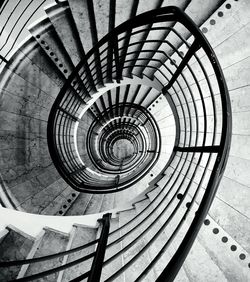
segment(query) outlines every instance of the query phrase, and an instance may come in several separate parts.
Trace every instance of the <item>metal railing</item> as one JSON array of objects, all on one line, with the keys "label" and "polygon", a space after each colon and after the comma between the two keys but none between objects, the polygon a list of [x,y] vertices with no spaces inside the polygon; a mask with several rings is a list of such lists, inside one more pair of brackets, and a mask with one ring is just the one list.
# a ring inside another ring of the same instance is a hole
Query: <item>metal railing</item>
[{"label": "metal railing", "polygon": [[[177,128],[177,135],[175,147],[171,161],[165,169],[173,168],[174,172],[165,185],[168,197],[173,194],[163,210],[167,212],[176,201],[178,194],[180,199],[166,220],[144,248],[128,262],[105,281],[111,281],[120,275],[139,258],[173,221],[178,213],[183,213],[165,244],[152,261],[141,274],[136,281],[141,281],[159,259],[172,241],[176,240],[178,232],[183,228],[186,217],[190,217],[190,223],[184,235],[179,242],[177,250],[157,281],[173,281],[188,253],[211,204],[224,169],[230,145],[231,123],[231,109],[227,89],[223,75],[215,55],[208,42],[195,25],[185,14],[175,7],[167,7],[142,14],[121,25],[99,41],[87,55],[85,62],[78,65],[59,95],[52,109],[48,129],[49,143],[52,157],[59,164],[60,153],[56,152],[56,140],[51,140],[54,135],[59,112],[57,108],[64,102],[65,94],[68,90],[70,84],[75,78],[76,74],[80,74],[87,91],[91,91],[91,86],[88,82],[88,78],[84,71],[86,62],[94,79],[94,84],[97,89],[103,82],[113,80],[120,81],[127,69],[133,69],[145,67],[143,75],[153,79],[152,74],[164,85],[162,91],[172,107],[175,117]],[[169,40],[149,39],[142,42],[138,40],[144,32],[165,31],[167,30],[176,35],[181,41],[186,50],[181,52]],[[149,226],[132,242],[111,258],[104,262],[104,266],[125,252],[147,233],[157,221]],[[183,25],[191,34],[189,41],[185,40],[174,27],[169,27],[164,23],[176,21]],[[212,68],[216,81],[211,84],[206,68],[197,54],[198,50],[203,52]],[[197,204],[197,194],[202,192],[203,196],[195,215],[191,215],[191,209]],[[172,49],[179,63],[163,51],[166,45]],[[166,57],[164,63],[160,67],[154,67],[154,63],[161,64],[157,57],[158,53]],[[149,61],[144,57],[139,56],[146,52],[154,52],[155,55]],[[215,103],[214,89],[216,84],[219,89],[219,104]],[[95,69],[95,61],[96,54],[100,57],[99,74]],[[161,43],[162,48],[156,50],[150,49],[150,44],[155,43]],[[111,66],[106,64],[107,54],[112,54]],[[185,212],[181,207],[187,198],[190,198]],[[137,45],[144,46],[139,53],[132,48]],[[193,64],[200,70],[198,74],[192,69]],[[137,54],[136,60],[130,59],[132,54]],[[191,189],[193,183],[197,183],[197,189]],[[202,78],[206,84],[206,89],[201,83]],[[74,107],[70,113],[75,113]],[[170,187],[166,184],[173,182]],[[148,24],[152,25],[148,31]],[[205,177],[210,180],[204,182]],[[126,49],[126,54],[121,52]],[[66,174],[62,169],[61,174]]]},{"label": "metal railing", "polygon": [[[100,270],[110,265],[113,261],[133,248],[142,238],[146,237],[147,241],[133,257],[112,273],[105,281],[111,281],[123,274],[132,264],[136,263],[151,246],[157,242],[163,244],[156,250],[151,262],[138,273],[135,281],[142,281],[151,270],[172,243],[174,243],[176,249],[157,281],[173,281],[188,253],[212,202],[225,167],[230,145],[231,127],[231,112],[229,96],[223,75],[216,57],[210,45],[189,17],[177,8],[171,6],[147,12],[128,21],[116,28],[98,42],[81,63],[77,66],[64,85],[53,106],[48,125],[48,143],[52,158],[56,166],[63,177],[72,187],[79,190],[79,183],[74,182],[74,175],[84,170],[83,165],[77,161],[77,157],[73,149],[73,129],[87,97],[91,97],[92,93],[104,83],[115,80],[119,83],[124,77],[136,75],[136,69],[143,69],[143,75],[151,79],[156,78],[163,86],[162,91],[172,108],[175,118],[177,132],[174,150],[170,159],[162,172],[162,178],[166,179],[162,189],[141,212],[112,232],[108,231],[109,219],[104,219],[107,238],[94,240],[86,245],[54,255],[26,260],[10,262],[0,262],[0,267],[28,264],[46,260],[76,252],[96,243],[105,244],[107,240],[106,253],[126,238],[127,243],[122,246],[119,251],[106,257],[102,254],[99,258],[105,259],[99,263]],[[30,281],[66,269],[86,260],[93,258],[97,254],[97,250],[81,258],[66,264],[29,277],[22,278],[14,281]],[[159,40],[159,32],[167,32],[174,34],[182,41],[182,51],[166,39]],[[184,39],[175,26],[168,26],[170,22],[177,22],[185,27],[190,33],[189,40]],[[72,281],[77,281],[91,276],[91,270]],[[206,66],[197,52],[203,51],[203,55],[208,61]],[[158,55],[165,57],[164,63],[159,67]],[[174,55],[170,56],[164,52],[165,48],[171,48]],[[144,56],[147,52],[153,55],[149,60]],[[146,33],[150,35],[150,39],[142,35]],[[159,47],[154,51],[154,43]],[[164,243],[160,238],[164,233]],[[113,179],[108,186],[114,184]],[[135,231],[140,230],[139,236]],[[155,32],[155,38],[151,35]],[[88,182],[94,181],[88,178]]]},{"label": "metal railing", "polygon": [[29,34],[27,27],[32,23],[43,15],[45,15],[43,8],[54,1],[50,0],[23,0],[19,1],[13,0],[7,0],[1,1],[0,14],[0,27],[0,66],[7,63],[11,55],[18,47],[18,46]]},{"label": "metal railing", "polygon": [[[13,280],[9,280],[9,282],[14,281],[32,281],[36,279],[42,278],[54,273],[59,272],[63,270],[73,266],[79,264],[92,258],[94,258],[92,264],[91,268],[87,277],[89,282],[98,281],[101,275],[102,268],[100,266],[103,262],[105,254],[109,233],[111,213],[103,214],[103,218],[98,220],[102,227],[100,238],[96,240],[81,246],[62,252],[42,257],[35,258],[15,261],[10,261],[0,262],[0,268],[8,268],[12,266],[31,264],[38,262],[51,260],[60,257],[62,257],[69,254],[76,253],[81,250],[85,249],[92,245],[97,244],[96,251],[79,259],[58,267],[51,269],[29,276],[21,278],[16,278]],[[70,281],[82,281],[82,275]],[[94,280],[97,278],[98,276],[98,280]]]}]

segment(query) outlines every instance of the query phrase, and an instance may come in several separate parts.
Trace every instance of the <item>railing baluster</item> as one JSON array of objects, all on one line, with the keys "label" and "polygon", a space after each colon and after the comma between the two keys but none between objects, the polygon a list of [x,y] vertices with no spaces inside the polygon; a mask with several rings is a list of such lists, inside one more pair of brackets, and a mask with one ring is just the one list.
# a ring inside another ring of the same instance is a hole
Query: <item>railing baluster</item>
[{"label": "railing baluster", "polygon": [[100,280],[102,269],[102,265],[104,260],[106,249],[108,239],[110,224],[110,217],[111,215],[112,214],[108,213],[103,215],[102,222],[103,226],[98,245],[97,244],[96,254],[92,263],[91,269],[89,277],[87,281],[90,282],[96,282]]},{"label": "railing baluster", "polygon": [[122,77],[122,71],[119,58],[118,43],[118,39],[117,34],[116,36],[113,43],[112,44],[114,52],[115,61],[116,71],[116,77],[117,83],[120,83],[120,81]]},{"label": "railing baluster", "polygon": [[6,63],[8,63],[8,59],[7,61],[3,56],[0,55],[0,59]]},{"label": "railing baluster", "polygon": [[169,81],[167,85],[166,85],[162,88],[162,92],[164,93],[171,88],[173,84],[181,73],[191,58],[195,53],[201,47],[199,41],[197,40],[195,40],[184,57],[177,69],[170,80]]},{"label": "railing baluster", "polygon": [[65,114],[69,116],[75,121],[79,121],[79,119],[73,115],[63,108],[62,107],[58,107],[59,110]]}]

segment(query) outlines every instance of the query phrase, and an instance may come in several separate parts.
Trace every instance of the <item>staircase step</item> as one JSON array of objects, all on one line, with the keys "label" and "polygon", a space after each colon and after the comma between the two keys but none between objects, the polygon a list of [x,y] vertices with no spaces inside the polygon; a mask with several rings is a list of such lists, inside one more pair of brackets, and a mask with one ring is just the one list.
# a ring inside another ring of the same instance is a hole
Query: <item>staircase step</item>
[{"label": "staircase step", "polygon": [[[134,260],[133,264],[125,271],[125,281],[134,281],[144,270],[150,262],[151,260],[150,254],[147,249],[135,262]],[[139,240],[135,243],[126,251],[123,254],[124,266],[128,262],[137,254],[142,250],[145,245],[146,245],[147,241],[145,237],[141,237],[140,240]],[[142,227],[144,224],[141,227],[135,230],[127,236],[122,240],[122,246],[124,247],[134,240],[138,236],[141,234]],[[155,281],[156,277],[156,275],[154,271],[149,273],[143,281]],[[127,228],[123,228],[125,229],[121,230],[121,234],[125,234],[127,230]]]},{"label": "staircase step", "polygon": [[50,63],[55,65],[55,66],[62,74],[67,79],[74,67],[70,57],[65,48],[54,28],[52,24],[47,17],[43,21],[29,28],[29,30],[45,53],[46,53],[48,57],[51,61]]},{"label": "staircase step", "polygon": [[141,211],[143,215],[143,217],[145,217],[150,214],[152,209],[153,209],[153,205],[150,205],[151,201],[147,198],[148,199],[145,199],[141,201],[135,203],[134,205],[136,209],[136,212],[139,214]]},{"label": "staircase step", "polygon": [[[139,217],[135,217],[137,216],[137,212],[136,212],[135,208],[130,208],[132,209],[129,209],[122,211],[118,213],[119,221],[119,226],[121,229],[120,231],[122,235],[126,233],[132,229],[132,228],[136,226],[139,221]],[[127,226],[124,226],[125,225]]]},{"label": "staircase step", "polygon": [[[159,1],[157,5],[158,7],[161,6],[161,7],[168,6],[176,6],[183,10],[189,5],[191,1],[189,0],[169,0],[162,0],[164,1]],[[150,31],[147,37],[147,39],[155,39],[164,40],[169,32],[168,31],[160,30]],[[168,48],[166,44],[162,44],[154,42],[150,42],[152,43],[147,43],[147,49],[150,50],[157,50],[160,46],[163,50],[164,46],[166,51]],[[160,58],[160,54],[154,53],[156,52],[150,52],[152,53],[148,53],[148,58],[152,58],[152,57],[156,58]],[[144,68],[145,67],[141,67],[136,69],[136,74],[140,76],[142,75]],[[167,22],[163,24],[165,27],[169,27],[173,26],[173,22]],[[151,60],[150,64],[151,66],[157,64]],[[145,72],[146,73],[150,72],[149,73],[150,77],[151,75],[151,71],[150,70]],[[148,65],[148,64],[149,63],[145,64]]]},{"label": "staircase step", "polygon": [[[206,278],[209,281],[214,281],[215,279],[218,281],[248,281],[250,277],[247,263],[240,259],[241,254],[247,254],[247,252],[219,225],[208,215],[204,225],[201,228],[194,244],[184,264],[184,267],[193,281],[201,281]],[[190,216],[188,216],[184,225],[188,226],[191,222]],[[232,256],[232,250],[230,250],[229,244],[232,246],[236,246],[234,250],[236,254]],[[195,203],[194,203],[192,214],[199,206]],[[199,256],[199,263],[195,263],[194,260]],[[188,195],[187,200],[188,201],[192,200]]]},{"label": "staircase step", "polygon": [[157,184],[160,188],[164,188],[164,186],[167,182],[169,178],[168,175],[165,175],[161,178],[163,179],[160,179],[157,183]]},{"label": "staircase step", "polygon": [[[206,251],[202,245],[196,240],[185,261],[183,267],[186,271],[191,280],[192,281],[196,282],[201,281],[221,281],[225,282],[228,281],[218,265],[216,261],[214,261]],[[236,281],[238,280],[233,280]]]},{"label": "staircase step", "polygon": [[1,243],[5,237],[8,233],[9,232],[6,228],[0,231],[0,245]]},{"label": "staircase step", "polygon": [[[69,239],[69,235],[59,231],[51,229],[52,228],[44,228],[45,233],[44,234],[38,247],[34,255],[34,258],[40,257],[52,254],[61,252],[66,250],[66,247]],[[63,258],[63,257],[53,259],[49,260],[45,263],[43,261],[30,264],[25,274],[25,277],[28,276],[56,267],[60,266],[62,264]],[[59,273],[55,273],[45,277],[38,280],[40,281],[56,281],[57,277]]]},{"label": "staircase step", "polygon": [[106,211],[114,208],[115,194],[116,193],[110,193],[112,194],[108,193],[110,194],[104,194],[104,195],[101,207],[100,212]]},{"label": "staircase step", "polygon": [[[67,2],[66,1],[60,5],[52,5],[45,10],[51,20],[52,21],[46,20],[48,27],[44,35],[39,29],[41,24],[39,24],[33,28],[33,33],[35,37],[39,36],[38,42],[42,45],[41,46],[66,78],[70,75],[74,68],[80,61],[85,55],[74,20]],[[90,97],[90,96],[79,74],[76,78],[73,85],[75,89],[75,94],[81,97],[84,105]],[[41,44],[44,40],[47,44]],[[56,57],[58,60],[56,63]],[[52,55],[50,54],[55,53]]]},{"label": "staircase step", "polygon": [[[121,275],[125,275],[125,281],[129,281],[134,280],[139,274],[146,266],[149,263],[150,259],[149,255],[146,251],[144,254],[140,256],[140,258],[131,265],[128,270],[126,270],[124,274]],[[122,255],[124,263],[125,264],[136,254],[144,247],[146,243],[144,238],[143,238],[133,245]],[[132,219],[137,215],[136,210],[132,209],[130,210],[124,211],[119,213],[119,220],[120,224],[118,225],[122,226],[127,222]],[[124,247],[129,244],[132,240],[138,236],[141,232],[140,228],[138,228],[128,235],[121,241],[122,247]],[[135,218],[129,225],[120,230],[120,235],[126,234],[131,228],[137,224],[139,220]],[[150,274],[148,282],[149,281],[155,281],[155,277],[154,273]]]},{"label": "staircase step", "polygon": [[[57,197],[62,193],[65,188],[67,184],[60,179],[55,179],[59,176],[55,170],[54,167],[51,171],[47,170],[47,172],[38,176],[34,179],[31,179],[22,185],[19,185],[19,194],[23,190],[29,188],[31,191],[29,197],[22,203],[21,207],[28,212],[33,213],[45,213],[47,209],[47,211],[53,213],[53,211],[49,209],[50,206]],[[44,186],[38,191],[34,191],[34,187],[38,190],[39,186],[37,185],[38,179],[42,182]]]},{"label": "staircase step", "polygon": [[69,216],[72,215],[84,215],[86,209],[92,197],[92,194],[84,193],[80,193],[73,205],[68,209],[65,215]]},{"label": "staircase step", "polygon": [[[189,2],[189,4],[185,10],[185,11],[199,27],[204,21],[206,21],[209,17],[220,5],[225,0],[221,0],[213,1],[213,3],[206,2],[206,6],[198,0],[194,0]],[[190,37],[190,33],[183,25],[178,22],[173,27],[177,32],[181,34],[183,38],[187,39]],[[182,41],[177,37],[175,33],[171,31],[168,35],[166,39],[174,45],[177,49],[182,45]],[[170,46],[166,47],[167,46],[166,44],[162,44],[159,49],[159,50],[163,51],[164,50],[170,57],[175,52]],[[157,56],[153,57],[161,60],[161,64],[166,62],[166,56],[162,56],[162,54]],[[155,67],[161,69],[159,70],[164,70],[164,68],[160,66],[159,62]],[[158,75],[157,71],[152,71],[148,76],[152,76],[154,73]],[[171,69],[175,69],[169,63],[168,65]]]},{"label": "staircase step", "polygon": [[[0,246],[0,261],[10,261],[26,259],[31,249],[35,239],[34,238],[12,226],[6,227],[7,233],[1,241]],[[7,268],[1,268],[0,275],[0,281],[5,281],[14,280],[17,276],[22,266],[12,266]]]},{"label": "staircase step", "polygon": [[[22,46],[15,56],[14,54],[13,61],[17,55],[22,62],[21,66],[20,71],[16,72],[22,77],[27,78],[28,81],[30,81],[37,86],[38,85],[43,89],[49,88],[52,81],[56,86],[56,90],[52,89],[51,94],[49,90],[44,91],[51,95],[59,88],[62,87],[65,81],[65,77],[53,63],[51,63],[51,60],[41,46],[39,45],[34,37],[32,37]],[[55,96],[56,97],[59,91],[58,90]],[[38,84],[38,77],[40,79]],[[25,68],[21,67],[25,65]]]},{"label": "staircase step", "polygon": [[215,198],[211,207],[209,214],[228,234],[230,236],[234,238],[243,248],[247,250],[248,254],[250,251],[249,236],[245,235],[250,233],[250,225],[249,218],[243,214],[233,208],[222,200],[218,198]]},{"label": "staircase step", "polygon": [[[152,227],[152,229],[148,230],[143,237],[144,241],[148,243],[148,242],[152,242],[153,238],[155,237],[153,244],[149,247],[147,251],[148,255],[150,258],[150,262],[153,260],[163,247],[167,241],[169,235],[166,234],[164,230],[156,237],[158,231],[161,227],[162,225],[162,221],[160,220],[156,220],[158,213],[156,210],[149,219],[148,227]],[[151,269],[148,273],[143,276],[143,278],[146,282],[148,278],[149,280],[150,275],[153,275],[157,277],[159,276],[165,267],[172,257],[173,253],[169,247],[161,256],[157,262]],[[189,281],[184,271],[180,271],[180,272],[176,281]],[[143,201],[146,203],[141,203],[141,204],[138,208],[138,213],[145,205],[149,204],[150,200],[147,201]],[[153,206],[148,210],[151,212],[153,208]],[[145,228],[141,228],[142,231]]]},{"label": "staircase step", "polygon": [[[236,276],[232,279],[231,273],[232,265],[228,266],[228,270],[223,270],[221,263],[223,260],[223,266],[227,265],[227,262],[224,262],[226,258],[225,255],[227,250],[223,249],[223,243],[219,242],[221,246],[220,245],[220,250],[218,253],[219,245],[214,240],[212,232],[208,233],[207,231],[200,237],[201,231],[198,235],[198,241],[197,238],[184,263],[183,267],[187,275],[191,281],[231,281],[248,281],[241,278],[241,279],[236,278]],[[191,221],[194,215],[194,211],[199,207],[195,204],[192,209],[190,213],[186,217],[186,219],[176,235],[176,236],[171,244],[176,250],[179,244],[184,236],[191,223]],[[179,207],[177,214],[174,221],[170,222],[165,230],[166,234],[168,229],[171,235],[177,223],[186,210],[187,208],[185,202],[190,202],[191,198],[187,196],[184,203]],[[247,272],[247,267],[244,272],[234,269],[232,272],[236,274],[240,272],[244,276]],[[215,252],[216,252],[216,256],[212,256],[210,252],[210,248]],[[210,245],[209,249],[206,245]],[[201,241],[199,238],[203,238]],[[198,256],[199,260],[196,260]],[[234,268],[236,265],[234,262]],[[232,259],[230,258],[230,259],[232,263]],[[229,256],[230,254],[228,250]]]},{"label": "staircase step", "polygon": [[79,63],[84,54],[83,49],[77,29],[69,5],[67,1],[63,2],[59,4],[61,5],[53,4],[45,9],[45,11],[49,18],[62,42],[70,57],[75,66]]},{"label": "staircase step", "polygon": [[162,189],[158,186],[156,188],[151,191],[147,193],[148,196],[151,201],[160,193],[161,193]]},{"label": "staircase step", "polygon": [[[32,259],[34,256],[38,248],[45,233],[45,230],[42,230],[36,238],[34,243],[31,249],[26,258],[27,259]],[[26,273],[29,266],[29,264],[25,264],[24,266],[23,264],[18,274],[17,278],[23,278],[25,274]]]},{"label": "staircase step", "polygon": [[[105,281],[108,278],[116,271],[122,267],[123,263],[123,261],[122,256],[118,256],[118,257],[108,264],[102,269],[102,272],[101,281]],[[104,262],[120,251],[122,247],[122,244],[123,243],[119,242],[108,248],[106,249],[105,258]],[[117,216],[116,218],[112,218],[110,222],[110,233],[115,230],[119,228],[119,219]],[[108,245],[112,242],[119,238],[120,238],[120,233],[119,231],[112,234],[114,235],[109,236],[108,243]]]},{"label": "staircase step", "polygon": [[87,206],[84,214],[88,214],[99,213],[101,209],[102,204],[104,196],[104,194],[93,194],[93,195]]},{"label": "staircase step", "polygon": [[[232,237],[218,224],[210,217],[207,217],[210,223],[209,225],[203,225],[197,237],[196,241],[200,243],[209,255],[210,259],[215,262],[217,266],[224,275],[227,281],[249,281],[250,277],[248,261],[244,261],[247,256],[249,259],[249,253]],[[196,250],[194,244],[194,253]]]},{"label": "staircase step", "polygon": [[[8,79],[12,78],[13,82],[8,81],[8,88],[12,87],[13,89],[11,93],[17,92],[17,89],[22,89],[22,91],[17,93],[21,93],[28,94],[24,91],[26,91],[30,88],[34,88],[34,90],[39,89],[39,95],[41,90],[55,99],[60,90],[60,87],[64,84],[64,79],[60,72],[56,71],[54,66],[50,64],[50,61],[45,52],[41,48],[32,36],[13,56],[10,62],[9,68],[15,70],[15,72],[6,71],[6,75]],[[33,96],[34,95],[32,91],[29,91],[29,95]],[[23,88],[20,87],[24,84]],[[23,81],[19,78],[21,77]],[[16,83],[18,86],[17,88]]]},{"label": "staircase step", "polygon": [[130,19],[131,16],[136,14],[137,6],[138,5],[135,1],[131,0],[126,1],[126,3],[122,0],[116,0],[116,4],[115,19],[115,25],[116,27],[129,19]]},{"label": "staircase step", "polygon": [[68,0],[71,11],[76,24],[85,53],[86,53],[91,49],[93,45],[92,41],[91,28],[92,28],[90,23],[89,20],[88,8],[87,1],[75,0]]},{"label": "staircase step", "polygon": [[69,186],[67,186],[65,190],[61,191],[63,192],[55,198],[54,199],[42,212],[42,214],[54,215],[58,215],[61,216],[67,214],[67,212],[71,207],[73,205],[79,194],[79,192],[75,191]]},{"label": "staircase step", "polygon": [[[79,246],[84,245],[96,239],[97,232],[97,228],[91,228],[78,224],[73,225],[74,231],[72,237],[70,248],[74,248]],[[92,263],[93,258],[88,259],[88,260],[69,268],[69,269],[64,270],[62,277],[62,280],[56,280],[59,282],[66,282],[71,280],[90,270]],[[95,249],[96,245],[94,244],[80,251],[68,255],[64,262],[68,263],[71,262],[89,254],[95,251]]]},{"label": "staircase step", "polygon": [[[167,264],[173,256],[176,250],[173,246],[171,243],[170,245],[161,256],[160,261],[159,259],[154,267],[155,272],[157,273],[157,277],[160,275],[166,266]],[[179,271],[175,279],[173,280],[176,282],[190,282],[193,280],[190,280],[188,275],[183,266]],[[158,250],[166,243],[166,235],[164,231],[159,237],[157,240],[158,242],[157,244],[159,245]],[[154,253],[155,256],[157,254],[155,250]],[[161,245],[158,244],[162,241]]]},{"label": "staircase step", "polygon": [[110,16],[109,11],[110,13],[110,2],[114,2],[115,1],[107,0],[101,0],[97,1],[93,1],[93,5],[95,17],[98,40],[99,40],[107,34],[109,33],[109,28]]}]

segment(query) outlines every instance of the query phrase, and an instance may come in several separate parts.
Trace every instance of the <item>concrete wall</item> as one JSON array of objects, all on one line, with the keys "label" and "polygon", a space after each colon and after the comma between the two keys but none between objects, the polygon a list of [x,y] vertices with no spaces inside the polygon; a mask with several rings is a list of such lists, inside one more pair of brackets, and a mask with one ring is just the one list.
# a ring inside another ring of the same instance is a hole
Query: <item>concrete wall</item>
[{"label": "concrete wall", "polygon": [[59,194],[65,193],[65,189],[69,189],[67,184],[61,179],[53,164],[48,151],[47,142],[47,122],[50,109],[57,94],[64,80],[60,73],[55,69],[41,48],[31,38],[14,56],[1,76],[1,83],[0,87],[1,91],[0,117],[1,121],[0,128],[0,168],[2,179],[2,183],[8,191],[17,208],[25,211],[37,213],[47,213],[52,214],[57,211],[59,203],[65,199],[65,195],[58,199]]}]

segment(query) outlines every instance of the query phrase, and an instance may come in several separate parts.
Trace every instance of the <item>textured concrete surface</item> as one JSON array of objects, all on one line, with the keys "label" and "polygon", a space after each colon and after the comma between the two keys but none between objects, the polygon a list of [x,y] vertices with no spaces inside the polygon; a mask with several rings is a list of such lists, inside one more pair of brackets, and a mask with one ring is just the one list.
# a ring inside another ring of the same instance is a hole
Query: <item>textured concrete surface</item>
[{"label": "textured concrete surface", "polygon": [[[95,26],[98,40],[105,35],[110,27],[109,10],[109,1],[94,1],[95,25],[92,16],[89,12],[90,5],[88,1],[69,0],[69,7],[65,1],[58,9],[53,6],[47,9],[48,19],[42,23],[47,29],[47,34],[37,26],[30,29],[36,39],[32,38],[11,59],[9,66],[1,75],[0,120],[0,166],[1,174],[18,208],[34,213],[55,214],[69,198],[72,192],[65,182],[61,180],[51,161],[46,142],[46,129],[49,110],[65,79],[83,54],[82,46],[87,53],[95,43]],[[225,75],[232,104],[233,119],[232,142],[228,163],[215,199],[209,212],[210,224],[203,227],[176,281],[249,281],[249,237],[249,205],[250,133],[249,62],[250,48],[249,1],[219,1],[178,1],[162,1],[162,5],[176,4],[182,8],[186,7],[186,11],[200,27],[210,42],[218,57]],[[165,144],[161,160],[145,179],[131,188],[131,193],[124,191],[115,195],[80,195],[67,211],[66,215],[90,214],[105,210],[115,206],[119,207],[145,189],[150,180],[154,178],[163,167],[170,154],[175,136],[175,125],[171,110],[166,111],[163,104],[158,98],[159,92],[153,89],[141,104],[146,107],[150,107],[162,131],[162,140]],[[184,193],[195,169],[199,157],[197,153],[190,166],[190,159],[185,163],[186,154],[179,154],[159,182],[157,188],[147,194],[151,202],[160,192],[160,196],[154,204],[154,208],[167,193],[164,203],[168,208],[160,222],[164,223],[178,205],[177,193]],[[135,279],[167,239],[186,210],[186,203],[194,193],[201,177],[207,160],[205,155],[190,186],[189,194],[176,215],[153,246],[119,278],[128,281]],[[189,91],[183,79],[179,79],[180,86],[185,87],[179,101],[173,89],[169,91],[177,108],[180,119],[180,127],[197,130],[194,119],[194,109]],[[138,8],[135,1],[126,1],[116,0],[115,26],[130,18],[132,12],[136,14],[149,10],[157,6],[157,1],[138,1]],[[0,253],[13,255],[14,258],[24,258],[31,243],[28,239],[11,231],[2,240]],[[66,248],[68,236],[47,230],[36,257]],[[191,219],[187,219],[177,237],[157,267],[144,280],[153,281],[173,254],[184,234]],[[204,125],[203,112],[198,90],[189,71],[183,71],[191,86],[198,112],[200,129],[198,145],[201,145]],[[152,237],[153,232],[138,242],[114,263],[114,270],[118,269],[140,251]],[[92,119],[86,115],[79,127],[78,141],[80,156],[86,156],[86,148],[83,141]],[[203,52],[196,52],[203,63],[208,66],[208,74],[211,80],[218,112],[221,111],[219,90],[215,83],[213,73]],[[135,209],[119,213],[119,226],[125,223],[148,204],[149,199],[136,203]],[[210,146],[213,126],[211,97],[207,96],[205,101],[208,117],[208,132],[206,144]],[[107,252],[107,258],[132,241],[143,229],[139,229]],[[190,64],[199,81],[202,91],[208,94],[208,88],[198,64],[191,60]],[[78,226],[72,245],[77,245],[82,240],[93,240]],[[179,65],[180,57],[163,43],[159,50],[167,51]],[[210,175],[206,175],[201,191],[195,202],[199,204]],[[115,239],[129,230],[139,221],[135,221],[115,236]],[[111,264],[104,269],[103,279],[112,275]],[[168,39],[178,45],[179,39],[170,31]],[[184,37],[188,38],[189,32],[177,24],[177,30],[183,32]],[[32,273],[41,268],[41,264],[36,264],[27,271]],[[143,97],[144,85],[135,100],[137,103]],[[9,249],[12,242],[20,249],[20,253]],[[189,139],[184,143],[184,135],[181,133],[181,145],[188,145]],[[125,87],[121,87],[120,101],[123,101]],[[190,117],[186,106],[188,102],[192,111]],[[117,228],[118,224],[117,220],[112,222],[112,228]],[[186,49],[181,45],[179,49],[185,55]],[[172,70],[176,69],[168,61],[167,66]],[[10,275],[17,273],[17,269],[12,268]],[[58,265],[62,261],[53,261],[51,265]],[[64,278],[66,282],[71,273],[66,273]],[[85,158],[87,165],[91,167],[91,161]],[[157,208],[159,214],[163,209],[163,205]],[[180,94],[181,88],[176,85],[176,91]],[[142,228],[151,223],[144,221]],[[158,79],[163,82],[163,77],[157,74]],[[184,172],[189,172],[184,182]],[[138,85],[133,85],[130,89],[135,90]],[[56,280],[55,275],[47,280]],[[230,250],[236,245],[237,251]],[[116,99],[112,94],[112,103]],[[131,95],[127,101],[133,101]],[[158,32],[157,38],[163,36]],[[219,118],[218,127],[222,124]],[[153,58],[161,58],[156,54]],[[55,63],[55,55],[59,61]],[[179,104],[183,104],[183,112]],[[187,41],[192,43],[192,37]],[[133,46],[130,51],[137,49]],[[138,68],[138,75],[142,69]],[[135,38],[140,39],[141,34]],[[79,35],[75,32],[78,28]],[[45,46],[41,41],[46,41]]]},{"label": "textured concrete surface", "polygon": [[47,9],[46,8],[46,12],[50,19],[58,35],[61,39],[66,50],[75,66],[79,62],[83,55],[82,52],[82,47],[78,32],[70,9],[67,0],[59,6],[54,4]]},{"label": "textured concrete surface", "polygon": [[[97,229],[91,228],[87,228],[83,226],[77,224],[74,228],[76,229],[74,235],[73,240],[70,248],[74,248],[88,243],[96,239]],[[68,270],[64,272],[63,276],[61,281],[65,282],[69,281],[90,270],[93,258],[72,267]],[[87,255],[91,253],[95,250],[95,245],[93,245],[89,247],[82,250],[69,255],[67,259],[67,263],[68,263],[75,260]]]},{"label": "textured concrete surface", "polygon": [[101,206],[102,206],[102,202],[104,197],[104,194],[93,194],[92,198],[91,199],[91,200],[86,208],[85,213],[86,214],[90,214],[98,212],[100,212]]},{"label": "textured concrete surface", "polygon": [[[59,176],[52,164],[47,147],[46,134],[46,126],[49,110],[59,90],[57,86],[58,80],[53,82],[54,73],[53,66],[50,65],[45,54],[41,53],[37,46],[29,55],[30,59],[24,57],[17,66],[14,60],[11,66],[16,68],[15,73],[6,72],[2,74],[1,89],[1,118],[3,122],[1,124],[1,173],[4,181],[15,198],[16,205],[31,212],[41,212],[53,199],[56,195],[60,194],[60,186],[56,185]],[[30,40],[23,52],[27,52],[28,48],[32,46],[36,46],[34,42]],[[46,189],[53,193],[41,198],[41,190],[46,193]],[[35,199],[40,192],[40,200],[38,205]],[[41,67],[47,65],[46,70]],[[19,53],[14,56],[18,57]],[[9,74],[8,81],[6,79]]]},{"label": "textured concrete surface", "polygon": [[[103,269],[102,270],[101,281],[104,281],[109,277],[116,271],[120,269],[123,265],[124,264],[122,256],[118,257],[112,261],[112,263],[105,265]],[[122,248],[122,242],[119,242],[108,248],[106,250],[105,257],[104,261],[106,261],[121,250]],[[117,229],[119,228],[119,217],[112,219],[111,220],[110,232],[112,232]],[[109,236],[108,243],[109,244],[114,241],[120,237],[120,233],[119,231],[113,234],[114,235]],[[118,278],[114,281],[124,280],[124,274]]]},{"label": "textured concrete surface", "polygon": [[[34,238],[23,233],[14,228],[14,229],[10,227],[11,228],[7,228],[9,232],[7,233],[1,242],[0,247],[0,260],[3,261],[21,260],[26,258],[34,242]],[[12,267],[5,268],[1,268],[0,275],[0,281],[14,280],[17,276],[21,267],[22,266],[10,266]]]},{"label": "textured concrete surface", "polygon": [[[125,272],[125,278],[126,280],[130,279],[134,280],[143,270],[147,265],[150,261],[150,257],[148,252],[147,251],[143,253],[142,253],[140,257],[135,261],[132,264]],[[146,244],[146,240],[142,237],[139,241],[135,242],[123,255],[124,262],[125,264],[129,262],[132,258],[142,250]],[[133,218],[137,214],[135,210],[128,210],[130,211],[125,211],[119,214],[119,218],[120,224],[121,226]],[[123,239],[122,244],[123,248],[133,241],[141,232],[138,228],[128,235]],[[137,219],[130,222],[132,223],[125,227],[121,230],[121,235],[125,234],[135,226],[139,219]],[[155,277],[155,273],[150,273],[145,281],[154,281]]]},{"label": "textured concrete surface", "polygon": [[[47,228],[40,243],[36,252],[34,256],[34,258],[48,255],[64,251],[66,248],[67,243],[69,238],[67,234],[61,233],[52,229]],[[43,271],[56,267],[61,265],[63,259],[64,258],[60,257],[47,261],[46,265],[44,262],[37,262],[29,265],[29,266],[26,273],[25,272],[25,276],[27,276]],[[47,276],[43,278],[37,279],[40,281],[56,281],[58,274],[59,273],[55,273]]]}]

